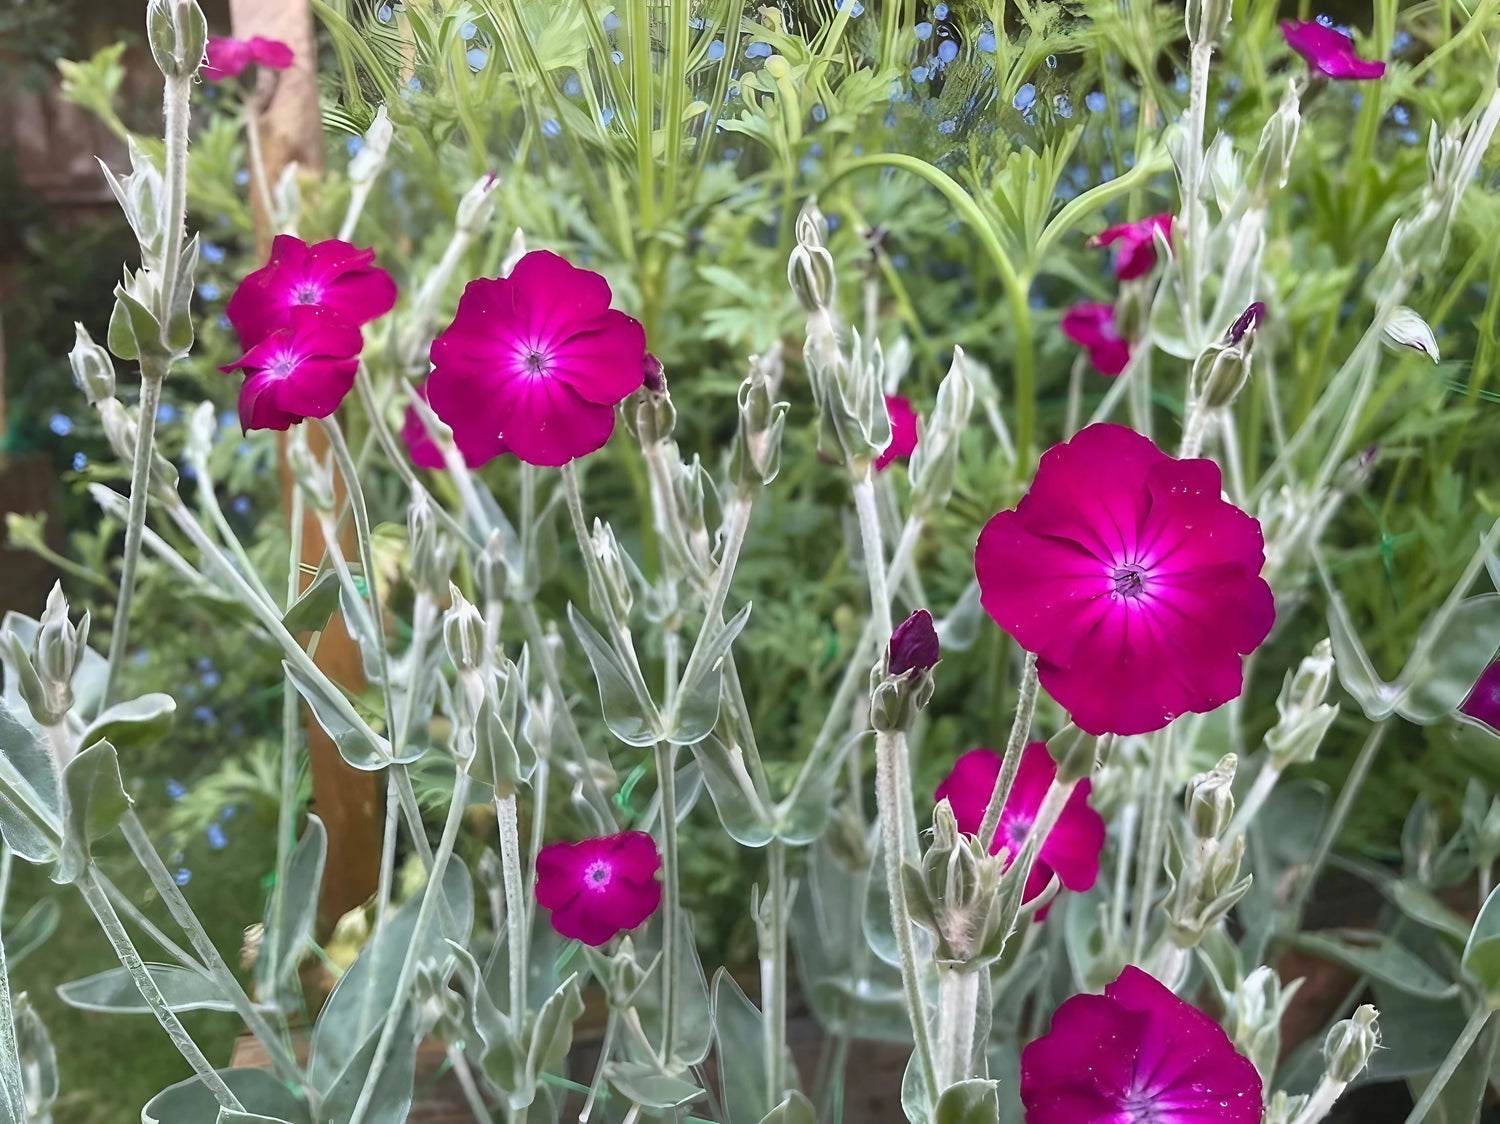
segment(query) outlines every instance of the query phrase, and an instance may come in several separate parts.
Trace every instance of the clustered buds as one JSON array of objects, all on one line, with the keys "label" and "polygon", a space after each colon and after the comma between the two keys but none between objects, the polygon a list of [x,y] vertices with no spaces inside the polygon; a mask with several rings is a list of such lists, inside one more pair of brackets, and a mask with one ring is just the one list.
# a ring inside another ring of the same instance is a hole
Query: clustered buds
[{"label": "clustered buds", "polygon": [[779,343],[773,355],[751,357],[749,374],[740,387],[737,395],[739,425],[731,455],[729,473],[731,479],[742,491],[756,482],[769,486],[779,472],[781,444],[789,404],[776,398],[782,371]]},{"label": "clustered buds", "polygon": [[909,731],[917,712],[930,702],[934,687],[932,672],[940,658],[939,643],[933,619],[926,609],[918,609],[895,629],[881,661],[871,671],[871,725],[878,732]]},{"label": "clustered buds", "polygon": [[503,795],[528,778],[537,763],[532,741],[527,734],[530,710],[526,696],[528,657],[524,648],[519,663],[486,648],[484,619],[478,609],[452,584],[449,586],[450,607],[444,613],[442,627],[445,651],[458,674],[452,697],[453,745],[455,756],[472,778],[493,786]]},{"label": "clustered buds", "polygon": [[1163,906],[1168,917],[1168,933],[1176,948],[1187,949],[1196,946],[1226,915],[1250,888],[1251,876],[1239,874],[1246,842],[1242,832],[1226,843],[1224,837],[1233,819],[1234,805],[1232,790],[1237,757],[1228,753],[1210,771],[1199,774],[1190,781],[1185,799],[1187,838],[1174,838],[1169,870],[1170,890]]},{"label": "clustered buds", "polygon": [[83,324],[75,322],[76,342],[69,354],[69,361],[76,384],[82,389],[90,405],[97,406],[100,402],[115,397],[115,374],[112,363],[105,349],[93,341]]},{"label": "clustered buds", "polygon": [[1338,707],[1324,702],[1333,679],[1334,661],[1330,640],[1326,638],[1314,646],[1310,655],[1302,660],[1296,670],[1288,673],[1277,700],[1278,722],[1265,736],[1265,743],[1271,759],[1268,766],[1281,770],[1293,764],[1305,764],[1313,760],[1338,711]]},{"label": "clustered buds", "polygon": [[1276,970],[1262,965],[1253,971],[1239,985],[1231,1000],[1231,1031],[1235,1043],[1254,1065],[1265,1081],[1270,1082],[1280,1055],[1282,1018],[1303,982],[1300,978],[1284,986]]},{"label": "clustered buds", "polygon": [[961,833],[948,800],[938,802],[933,815],[933,841],[918,866],[908,863],[903,872],[903,889],[914,921],[931,931],[936,939],[935,957],[941,966],[977,971],[1000,956],[1007,936],[999,888],[1005,863],[1005,855],[987,855],[978,837]]},{"label": "clustered buds", "polygon": [[449,584],[449,576],[456,557],[457,545],[439,531],[426,492],[413,486],[408,514],[408,539],[412,579],[418,591],[434,600],[440,599]]},{"label": "clustered buds", "polygon": [[1272,193],[1284,187],[1290,174],[1291,164],[1300,131],[1300,105],[1296,84],[1289,79],[1286,91],[1277,109],[1263,129],[1258,147],[1249,165],[1247,180],[1257,205],[1264,207]]},{"label": "clustered buds", "polygon": [[50,592],[29,652],[17,634],[8,631],[5,638],[16,672],[17,688],[36,722],[45,727],[61,723],[72,708],[74,700],[72,682],[85,654],[90,621],[86,611],[75,625],[69,618],[69,606],[58,582]]},{"label": "clustered buds", "polygon": [[800,211],[796,224],[797,244],[791,254],[788,265],[788,281],[799,302],[808,314],[831,314],[836,294],[836,275],[832,257],[826,246],[828,235],[827,220],[811,198]]}]

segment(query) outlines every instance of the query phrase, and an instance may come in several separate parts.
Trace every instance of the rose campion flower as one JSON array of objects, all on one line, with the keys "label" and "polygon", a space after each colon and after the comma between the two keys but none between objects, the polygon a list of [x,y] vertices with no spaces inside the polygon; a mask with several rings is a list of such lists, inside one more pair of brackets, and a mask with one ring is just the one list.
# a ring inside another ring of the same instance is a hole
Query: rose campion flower
[{"label": "rose campion flower", "polygon": [[1362,59],[1356,54],[1353,40],[1342,32],[1314,21],[1281,21],[1280,27],[1287,44],[1304,58],[1312,69],[1329,78],[1338,79],[1367,80],[1380,78],[1385,74],[1386,65],[1383,61]]},{"label": "rose campion flower", "polygon": [[[509,450],[498,434],[482,427],[471,425],[474,415],[462,415],[449,425],[454,441],[468,468],[478,469]],[[412,460],[419,468],[444,469],[445,463],[440,450],[414,407],[408,404],[401,433]],[[427,388],[425,383],[415,392],[427,402]]]},{"label": "rose campion flower", "polygon": [[1493,729],[1500,730],[1500,660],[1491,663],[1483,672],[1459,708],[1461,713]]},{"label": "rose campion flower", "polygon": [[551,913],[551,925],[561,935],[594,946],[604,945],[617,934],[638,927],[659,907],[663,889],[655,877],[662,861],[650,834],[633,831],[573,843],[557,842],[542,848],[537,857],[536,900]]},{"label": "rose campion flower", "polygon": [[323,308],[305,307],[292,309],[287,325],[266,335],[240,359],[221,368],[224,372],[243,370],[247,376],[240,393],[239,412],[243,429],[285,429],[307,418],[323,418],[333,413],[353,386],[362,339],[359,328],[336,313]]},{"label": "rose campion flower", "polygon": [[[1091,782],[1085,778],[1075,786],[1059,818],[1041,847],[1024,889],[1024,900],[1029,902],[1046,890],[1054,871],[1065,889],[1084,893],[1096,884],[1106,829],[1102,817],[1089,804]],[[1008,850],[1007,866],[1017,857],[1058,769],[1043,741],[1025,746],[1012,788],[1002,812],[991,853]],[[948,799],[960,831],[977,835],[1003,763],[1000,753],[980,747],[962,755],[935,793],[935,800]]]},{"label": "rose campion flower", "polygon": [[1069,308],[1062,317],[1060,326],[1064,335],[1087,350],[1093,366],[1102,374],[1112,377],[1120,374],[1129,362],[1131,350],[1129,342],[1120,336],[1115,325],[1115,311],[1112,305],[1101,303],[1080,303]]},{"label": "rose campion flower", "polygon": [[1271,589],[1260,576],[1265,550],[1259,521],[1222,499],[1220,468],[1209,459],[1173,459],[1140,434],[1120,425],[1096,424],[1044,453],[1029,491],[1015,508],[995,515],[980,533],[975,566],[984,608],[1021,646],[1037,655],[1041,686],[1089,734],[1135,735],[1161,729],[1183,712],[1206,713],[1240,695],[1243,658],[1266,638],[1275,616]]},{"label": "rose campion flower", "polygon": [[918,609],[893,630],[889,644],[888,670],[891,675],[899,676],[912,672],[930,671],[940,660],[939,641],[932,616],[927,609]]},{"label": "rose campion flower", "polygon": [[330,239],[310,246],[292,235],[278,235],[274,240],[267,264],[244,278],[224,309],[244,348],[250,349],[272,332],[286,325],[291,311],[300,306],[314,306],[334,311],[357,328],[388,313],[397,300],[397,286],[389,273],[375,265],[374,249],[361,250],[346,242]]},{"label": "rose campion flower", "polygon": [[891,425],[891,441],[877,458],[875,464],[877,471],[883,471],[898,458],[907,458],[915,451],[918,441],[917,415],[909,399],[903,396],[885,395],[885,403]]},{"label": "rose campion flower", "polygon": [[642,386],[645,378],[645,335],[640,322],[610,307],[612,294],[605,279],[547,251],[533,251],[524,255],[507,278],[471,280],[462,294],[453,323],[433,342],[428,390],[433,409],[449,425],[465,414],[500,437],[521,460],[539,466],[559,466],[600,449],[613,433],[616,405]]},{"label": "rose campion flower", "polygon": [[1160,230],[1170,243],[1172,216],[1168,214],[1158,214],[1138,221],[1110,227],[1089,239],[1087,245],[1092,248],[1116,245],[1114,268],[1116,278],[1122,281],[1135,279],[1146,275],[1156,263],[1155,233]]},{"label": "rose campion flower", "polygon": [[1141,969],[1128,965],[1102,995],[1079,994],[1067,999],[1055,1012],[1048,1033],[1024,1047],[1020,1065],[1020,1094],[1028,1124],[1260,1124],[1263,1108],[1262,1082],[1253,1064],[1239,1053],[1218,1024]]},{"label": "rose campion flower", "polygon": [[218,82],[237,77],[252,64],[278,70],[290,69],[294,60],[293,51],[286,43],[257,36],[247,40],[225,37],[211,36],[207,39],[205,60],[200,72],[207,81]]}]

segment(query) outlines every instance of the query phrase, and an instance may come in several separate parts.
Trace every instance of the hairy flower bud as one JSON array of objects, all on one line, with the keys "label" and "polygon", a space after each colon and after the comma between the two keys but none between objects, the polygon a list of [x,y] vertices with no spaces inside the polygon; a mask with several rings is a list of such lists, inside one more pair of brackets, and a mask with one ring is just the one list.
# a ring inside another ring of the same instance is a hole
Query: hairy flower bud
[{"label": "hairy flower bud", "polygon": [[936,666],[940,658],[939,643],[932,616],[928,610],[920,609],[915,611],[894,630],[890,639],[888,653],[888,673],[892,675],[918,674],[929,671]]},{"label": "hairy flower bud", "polygon": [[1291,164],[1300,130],[1300,105],[1295,82],[1289,81],[1284,95],[1276,112],[1263,128],[1258,147],[1250,163],[1247,180],[1257,205],[1264,207],[1271,194],[1285,186],[1290,172]]},{"label": "hairy flower bud", "polygon": [[1221,40],[1230,22],[1231,14],[1231,0],[1188,0],[1185,13],[1185,26],[1190,41],[1195,44],[1203,43],[1214,44]]},{"label": "hairy flower bud", "polygon": [[1236,754],[1225,754],[1211,771],[1198,774],[1189,782],[1186,799],[1186,808],[1189,825],[1196,837],[1203,840],[1217,839],[1222,836],[1233,817],[1235,805],[1232,789],[1237,762]]},{"label": "hairy flower bud", "polygon": [[1003,944],[1001,904],[998,892],[1004,855],[986,855],[979,839],[961,833],[948,800],[940,800],[933,813],[933,841],[918,866],[908,865],[903,872],[903,889],[914,919],[936,937],[935,956],[941,966],[977,970],[997,957]]},{"label": "hairy flower bud", "polygon": [[1332,1080],[1346,1084],[1353,1081],[1366,1067],[1379,1042],[1378,1012],[1375,1007],[1367,1004],[1358,1008],[1350,1019],[1344,1020],[1334,1026],[1325,1040],[1324,1053],[1328,1076]]},{"label": "hairy flower bud", "polygon": [[498,173],[488,171],[472,185],[459,202],[455,223],[457,229],[472,237],[480,236],[488,225],[495,208],[494,196],[501,183]]},{"label": "hairy flower bud", "polygon": [[[127,409],[118,399],[108,398],[99,402],[97,407],[102,427],[110,446],[121,461],[128,463],[133,460],[138,430],[138,418],[134,408]],[[175,495],[178,479],[178,469],[153,449],[150,482],[151,493],[159,498]]]},{"label": "hairy flower bud", "polygon": [[649,352],[645,354],[643,384],[621,406],[622,416],[626,426],[644,447],[670,441],[676,423],[677,415],[669,393],[662,363]]},{"label": "hairy flower bud", "polygon": [[484,621],[477,608],[466,599],[458,588],[449,583],[450,606],[443,615],[442,626],[445,649],[449,659],[460,674],[477,669],[484,660]]},{"label": "hairy flower bud", "polygon": [[204,58],[208,35],[206,19],[196,0],[150,0],[147,15],[148,38],[153,56],[159,68],[168,79],[193,77]]},{"label": "hairy flower bud", "polygon": [[780,344],[776,344],[774,370],[760,357],[752,357],[749,374],[738,390],[739,426],[731,456],[729,475],[742,490],[755,483],[770,484],[779,472],[781,444],[789,403],[774,400],[780,373]]},{"label": "hairy flower bud", "polygon": [[967,374],[967,364],[963,350],[955,345],[949,371],[940,385],[934,407],[911,459],[909,472],[912,491],[912,506],[915,511],[928,512],[943,508],[952,494],[963,434],[967,429],[974,402],[974,391]]},{"label": "hairy flower bud", "polygon": [[1334,661],[1330,640],[1326,638],[1315,645],[1310,655],[1302,660],[1295,672],[1288,672],[1277,700],[1278,722],[1266,735],[1265,743],[1275,769],[1283,769],[1293,764],[1304,764],[1313,760],[1322,741],[1338,712],[1338,707],[1323,702],[1333,679]]},{"label": "hairy flower bud", "polygon": [[939,660],[940,652],[934,624],[929,612],[924,609],[915,612],[894,631],[886,651],[871,672],[871,725],[878,733],[909,730],[917,712],[930,702],[934,687],[932,672]]},{"label": "hairy flower bud", "polygon": [[1282,1018],[1303,981],[1297,978],[1284,988],[1275,969],[1262,966],[1252,971],[1236,989],[1232,1001],[1232,1037],[1236,1044],[1255,1066],[1264,1080],[1270,1081],[1280,1054]]},{"label": "hairy flower bud", "polygon": [[827,222],[813,199],[809,199],[804,205],[796,223],[797,244],[788,261],[788,282],[805,312],[812,313],[832,309],[836,295],[836,279],[833,259],[826,247],[828,233]]},{"label": "hairy flower bud", "polygon": [[101,401],[113,397],[115,392],[115,372],[108,354],[104,348],[94,342],[82,323],[75,322],[76,343],[69,354],[69,361],[76,383],[83,391],[90,405],[96,405]]},{"label": "hairy flower bud", "polygon": [[17,687],[35,720],[42,726],[56,725],[65,719],[74,702],[72,681],[85,653],[89,627],[89,615],[86,611],[75,626],[69,619],[69,607],[60,583],[55,583],[49,594],[30,651],[26,653],[15,634],[9,636],[17,670]]},{"label": "hairy flower bud", "polygon": [[603,591],[593,591],[596,601],[600,592],[607,600],[603,603],[596,603],[593,608],[602,615],[608,615],[620,623],[628,618],[633,606],[634,589],[631,579],[634,564],[620,547],[612,527],[596,517],[589,546],[596,560],[598,573],[604,584]]},{"label": "hairy flower bud", "polygon": [[408,536],[411,571],[414,584],[419,591],[436,600],[449,585],[449,577],[457,552],[456,545],[439,531],[426,492],[413,486],[408,515]]},{"label": "hairy flower bud", "polygon": [[[387,159],[394,131],[383,103],[378,109],[372,122],[363,135],[362,142],[358,151],[349,162],[346,175],[352,185],[362,185],[371,183],[382,169]],[[463,213],[463,204],[461,201],[459,211],[461,226]]]},{"label": "hairy flower bud", "polygon": [[1233,402],[1250,377],[1252,352],[1257,328],[1264,317],[1265,305],[1254,301],[1233,323],[1223,341],[1210,347],[1195,363],[1192,374],[1192,386],[1195,397],[1209,408],[1222,408]]},{"label": "hairy flower bud", "polygon": [[1431,328],[1421,316],[1406,306],[1396,306],[1387,316],[1382,326],[1383,342],[1393,350],[1411,350],[1427,356],[1435,365],[1440,359],[1438,346]]}]

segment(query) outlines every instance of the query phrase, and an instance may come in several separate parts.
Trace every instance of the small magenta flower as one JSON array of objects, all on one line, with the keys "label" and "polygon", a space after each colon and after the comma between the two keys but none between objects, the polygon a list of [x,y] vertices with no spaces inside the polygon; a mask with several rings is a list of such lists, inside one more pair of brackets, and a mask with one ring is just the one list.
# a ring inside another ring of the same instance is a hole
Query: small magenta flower
[{"label": "small magenta flower", "polygon": [[225,312],[246,350],[253,347],[272,332],[287,325],[291,309],[310,305],[333,311],[357,328],[382,316],[394,306],[398,288],[389,273],[375,265],[374,249],[361,250],[346,242],[331,239],[310,246],[292,235],[278,235],[274,240],[267,265],[245,277],[227,303]]},{"label": "small magenta flower", "polygon": [[1116,245],[1114,268],[1116,278],[1122,281],[1135,279],[1147,274],[1156,263],[1155,234],[1160,231],[1170,244],[1172,218],[1171,214],[1159,214],[1134,222],[1110,227],[1089,239],[1087,245],[1092,248]]},{"label": "small magenta flower", "polygon": [[294,60],[294,53],[286,43],[257,36],[247,40],[225,37],[210,36],[207,40],[205,61],[200,72],[207,81],[218,82],[238,76],[252,64],[278,70],[290,69]]},{"label": "small magenta flower", "polygon": [[539,466],[560,466],[603,447],[613,431],[616,405],[641,387],[645,378],[645,333],[639,321],[610,307],[612,295],[606,279],[543,250],[525,254],[506,279],[473,279],[464,290],[452,325],[432,343],[433,371],[427,387],[435,412],[451,426],[460,415],[480,415],[522,461]]},{"label": "small magenta flower", "polygon": [[1128,965],[1102,995],[1079,994],[1068,999],[1054,1012],[1049,1033],[1026,1046],[1021,1055],[1020,1094],[1030,1124],[1259,1124],[1263,1110],[1262,1082],[1253,1064],[1239,1053],[1218,1024],[1141,969]]},{"label": "small magenta flower", "polygon": [[889,644],[888,670],[891,675],[898,676],[913,672],[923,672],[931,670],[939,662],[940,654],[939,642],[932,616],[928,610],[920,609],[915,611],[893,631]]},{"label": "small magenta flower", "polygon": [[1271,590],[1259,574],[1265,562],[1260,522],[1223,499],[1220,469],[1211,459],[1173,459],[1143,436],[1123,426],[1098,423],[1044,453],[1031,487],[1015,509],[996,514],[982,530],[976,551],[976,572],[985,611],[1026,649],[1037,655],[1041,686],[1090,734],[1136,735],[1161,729],[1183,712],[1209,712],[1242,693],[1242,658],[1263,642],[1276,616]]},{"label": "small magenta flower", "polygon": [[[1090,891],[1097,879],[1106,830],[1102,817],[1089,804],[1092,783],[1085,778],[1075,786],[1059,818],[1042,845],[1024,888],[1024,900],[1029,902],[1045,891],[1054,873],[1065,888],[1075,892]],[[1007,866],[1018,856],[1058,769],[1044,742],[1032,742],[1025,747],[1012,789],[1004,805],[991,853],[1008,850]],[[948,800],[960,831],[973,835],[978,833],[1002,766],[1002,755],[986,748],[977,748],[961,756],[935,793],[935,801]]]},{"label": "small magenta flower", "polygon": [[647,833],[633,831],[571,843],[554,843],[543,848],[537,855],[536,899],[541,906],[551,912],[551,925],[560,935],[594,946],[603,945],[619,933],[639,927],[659,906],[663,889],[655,877],[662,863],[653,838]]},{"label": "small magenta flower", "polygon": [[885,403],[891,425],[891,441],[877,458],[875,463],[877,471],[883,471],[898,458],[907,458],[915,451],[918,441],[917,415],[909,399],[903,396],[885,395]]},{"label": "small magenta flower", "polygon": [[1500,660],[1491,663],[1483,672],[1459,708],[1461,713],[1495,730],[1500,730]]},{"label": "small magenta flower", "polygon": [[[482,416],[478,412],[459,416],[449,425],[454,441],[468,468],[476,470],[509,450],[497,432],[484,426]],[[414,407],[408,404],[401,433],[413,463],[420,467],[432,469],[441,469],[446,466],[440,450]],[[427,401],[427,387],[425,383],[415,391],[423,400]]]},{"label": "small magenta flower", "polygon": [[1102,374],[1112,377],[1119,375],[1129,362],[1131,350],[1129,342],[1120,336],[1115,324],[1115,311],[1112,305],[1101,303],[1080,303],[1069,308],[1062,317],[1060,326],[1064,335],[1087,350],[1093,366]]},{"label": "small magenta flower", "polygon": [[1289,46],[1302,56],[1313,70],[1329,78],[1361,80],[1378,79],[1385,74],[1386,65],[1383,61],[1362,59],[1356,54],[1353,40],[1342,32],[1314,21],[1285,20],[1279,24],[1284,37]]},{"label": "small magenta flower", "polygon": [[353,386],[362,340],[360,329],[336,313],[319,307],[293,308],[287,326],[276,329],[247,351],[242,358],[221,368],[224,372],[243,370],[247,376],[239,396],[239,415],[243,430],[285,430],[307,418],[323,418],[333,413]]}]

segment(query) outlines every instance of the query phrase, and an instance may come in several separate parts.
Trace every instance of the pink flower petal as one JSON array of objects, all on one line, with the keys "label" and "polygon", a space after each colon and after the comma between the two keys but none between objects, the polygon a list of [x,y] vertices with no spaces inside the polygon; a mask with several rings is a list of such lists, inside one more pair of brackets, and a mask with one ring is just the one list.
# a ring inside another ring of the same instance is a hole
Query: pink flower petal
[{"label": "pink flower petal", "polygon": [[1383,77],[1387,65],[1383,61],[1362,59],[1357,55],[1351,38],[1334,29],[1313,21],[1284,20],[1280,26],[1286,42],[1305,59],[1314,70],[1334,79],[1368,80]]},{"label": "pink flower petal", "polygon": [[250,44],[237,38],[209,36],[206,43],[205,60],[199,72],[207,81],[216,83],[239,76],[253,60]]},{"label": "pink flower petal", "polygon": [[250,40],[248,45],[251,57],[256,64],[274,69],[283,70],[291,68],[295,57],[290,46],[283,42],[256,36]]},{"label": "pink flower petal", "polygon": [[[491,417],[492,411],[480,409],[461,410],[451,419],[438,416],[452,430],[454,442],[469,469],[478,469],[509,450],[499,433],[498,422]],[[445,466],[442,453],[414,406],[407,405],[401,435],[414,463],[419,467],[442,470]],[[427,387],[425,383],[416,392],[427,401]]]},{"label": "pink flower petal", "polygon": [[607,309],[588,330],[578,332],[565,338],[549,351],[554,363],[553,376],[569,385],[584,400],[600,405],[613,406],[627,398],[643,385],[645,374],[644,362],[636,362],[636,357],[645,355],[645,331],[640,323],[622,312]]},{"label": "pink flower petal", "polygon": [[554,341],[576,330],[578,325],[599,317],[609,310],[612,298],[610,287],[602,275],[576,267],[559,255],[543,250],[534,250],[524,255],[504,281],[517,322],[526,326],[535,342]]},{"label": "pink flower petal", "polygon": [[948,776],[938,787],[934,797],[935,801],[948,800],[960,832],[971,835],[977,835],[1002,765],[1002,755],[986,748],[978,748],[969,751],[958,758]]},{"label": "pink flower petal", "polygon": [[292,308],[313,306],[335,311],[357,326],[371,322],[392,309],[397,296],[395,281],[374,263],[374,251],[358,249],[345,242],[330,240],[311,246],[290,235],[276,236],[267,265],[245,277],[226,305],[226,312],[244,347],[249,348],[275,330],[287,325]]},{"label": "pink flower petal", "polygon": [[1460,712],[1494,729],[1500,729],[1500,661],[1495,661],[1486,668],[1459,708]]},{"label": "pink flower petal", "polygon": [[602,448],[612,434],[615,421],[615,408],[586,402],[567,386],[544,377],[512,379],[494,389],[499,411],[501,436],[516,455],[530,464],[547,467],[557,467]]},{"label": "pink flower petal", "polygon": [[663,889],[655,876],[661,862],[652,837],[638,831],[586,840],[575,843],[555,843],[543,848],[537,858],[536,897],[539,905],[551,912],[551,924],[561,935],[597,946],[607,942],[619,933],[640,926],[659,906]]},{"label": "pink flower petal", "polygon": [[1098,876],[1101,855],[1106,835],[1106,826],[1102,817],[1089,804],[1092,783],[1085,778],[1077,784],[1064,807],[1063,812],[1041,849],[1040,858],[1056,872],[1064,887],[1072,892],[1085,892],[1093,888]]},{"label": "pink flower petal", "polygon": [[918,417],[909,399],[903,396],[885,395],[885,401],[891,426],[891,441],[876,459],[876,471],[883,471],[898,458],[909,458],[914,452],[918,442]]}]

